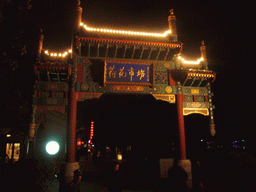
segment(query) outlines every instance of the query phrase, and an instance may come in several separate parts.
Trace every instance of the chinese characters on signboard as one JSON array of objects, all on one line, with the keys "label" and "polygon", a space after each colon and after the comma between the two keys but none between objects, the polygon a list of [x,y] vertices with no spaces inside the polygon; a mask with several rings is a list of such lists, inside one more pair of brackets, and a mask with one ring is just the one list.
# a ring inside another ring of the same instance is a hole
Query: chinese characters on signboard
[{"label": "chinese characters on signboard", "polygon": [[153,65],[151,64],[141,64],[123,63],[119,63],[107,62],[106,60],[105,65],[105,74],[104,83],[113,84],[120,83],[135,84],[137,83],[147,85],[152,85],[151,78],[151,73]]}]

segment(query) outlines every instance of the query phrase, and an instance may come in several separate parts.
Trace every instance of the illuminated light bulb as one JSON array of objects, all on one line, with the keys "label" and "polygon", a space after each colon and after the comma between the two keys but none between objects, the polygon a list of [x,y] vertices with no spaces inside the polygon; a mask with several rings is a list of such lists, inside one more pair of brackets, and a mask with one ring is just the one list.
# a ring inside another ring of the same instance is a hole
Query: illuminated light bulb
[{"label": "illuminated light bulb", "polygon": [[48,50],[47,51],[46,49],[45,54],[48,54]]},{"label": "illuminated light bulb", "polygon": [[89,31],[105,32],[112,33],[118,33],[122,34],[137,35],[149,36],[158,37],[166,37],[167,35],[167,34],[171,33],[171,30],[168,30],[161,34],[159,33],[150,33],[140,32],[126,31],[122,31],[114,30],[106,29],[94,28],[90,28],[85,25],[82,23],[80,23],[80,26],[84,26],[85,29]]},{"label": "illuminated light bulb", "polygon": [[53,53],[51,53],[50,56],[53,56]]},{"label": "illuminated light bulb", "polygon": [[59,57],[63,56],[61,55],[63,54],[59,53]]},{"label": "illuminated light bulb", "polygon": [[62,57],[65,57],[67,55],[63,54]]},{"label": "illuminated light bulb", "polygon": [[169,30],[165,32],[164,35],[165,36],[166,36],[171,33],[171,30]]},{"label": "illuminated light bulb", "polygon": [[70,53],[73,51],[70,49],[67,51]]}]

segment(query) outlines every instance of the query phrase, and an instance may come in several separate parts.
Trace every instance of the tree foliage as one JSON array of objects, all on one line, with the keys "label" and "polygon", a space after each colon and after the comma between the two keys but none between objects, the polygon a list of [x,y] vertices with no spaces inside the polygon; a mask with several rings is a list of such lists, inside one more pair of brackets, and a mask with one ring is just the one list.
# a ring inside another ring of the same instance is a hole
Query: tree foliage
[{"label": "tree foliage", "polygon": [[3,126],[8,126],[11,124],[27,124],[29,120],[32,101],[34,76],[33,73],[33,64],[36,60],[37,37],[39,33],[39,26],[36,25],[36,18],[35,10],[32,9],[32,2],[23,0],[18,1],[10,0],[0,1],[0,75],[0,82],[1,92],[0,96],[1,102],[1,115],[5,117]]}]

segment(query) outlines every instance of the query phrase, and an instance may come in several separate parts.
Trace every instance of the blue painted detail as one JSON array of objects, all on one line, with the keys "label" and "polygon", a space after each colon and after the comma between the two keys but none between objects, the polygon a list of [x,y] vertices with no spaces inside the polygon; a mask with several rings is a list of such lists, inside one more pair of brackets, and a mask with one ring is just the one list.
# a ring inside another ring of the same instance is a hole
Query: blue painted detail
[{"label": "blue painted detail", "polygon": [[142,64],[136,64],[118,63],[106,63],[106,77],[105,82],[127,82],[127,83],[131,82],[146,83],[150,83],[150,73],[152,65],[148,64],[149,65],[145,64],[141,65]]}]

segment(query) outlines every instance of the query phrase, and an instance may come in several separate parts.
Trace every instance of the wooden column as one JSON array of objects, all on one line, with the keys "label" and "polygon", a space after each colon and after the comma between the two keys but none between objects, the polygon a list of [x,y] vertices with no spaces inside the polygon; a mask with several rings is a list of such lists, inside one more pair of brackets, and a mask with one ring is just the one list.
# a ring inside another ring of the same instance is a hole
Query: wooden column
[{"label": "wooden column", "polygon": [[180,153],[180,157],[182,160],[187,158],[186,155],[186,150],[185,133],[184,117],[183,114],[183,101],[184,95],[182,94],[177,94],[177,111],[178,119],[179,135],[179,141]]},{"label": "wooden column", "polygon": [[70,91],[69,94],[69,98],[68,115],[68,129],[67,151],[67,163],[74,163],[75,161],[75,156],[76,138],[76,124],[77,106],[77,95],[78,95],[76,91]]}]

